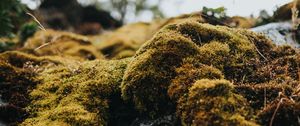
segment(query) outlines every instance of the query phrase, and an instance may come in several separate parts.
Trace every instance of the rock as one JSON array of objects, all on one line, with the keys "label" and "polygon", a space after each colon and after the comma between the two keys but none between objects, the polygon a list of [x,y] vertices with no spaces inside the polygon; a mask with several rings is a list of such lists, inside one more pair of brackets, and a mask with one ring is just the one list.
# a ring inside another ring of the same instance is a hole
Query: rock
[{"label": "rock", "polygon": [[278,22],[276,23],[271,23],[261,26],[256,27],[251,29],[251,30],[255,32],[264,34],[265,35],[271,39],[276,45],[289,45],[293,47],[299,48],[300,46],[298,38],[295,37],[295,34],[292,29],[292,23],[290,22]]}]

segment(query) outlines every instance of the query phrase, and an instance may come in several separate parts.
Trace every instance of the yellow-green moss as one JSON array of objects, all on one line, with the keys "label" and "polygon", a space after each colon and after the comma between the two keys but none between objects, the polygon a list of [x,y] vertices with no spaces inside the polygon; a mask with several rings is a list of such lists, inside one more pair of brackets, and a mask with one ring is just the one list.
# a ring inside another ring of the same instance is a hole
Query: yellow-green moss
[{"label": "yellow-green moss", "polygon": [[70,60],[68,58],[58,57],[53,56],[53,57],[47,56],[49,57],[38,57],[20,52],[16,51],[10,51],[12,52],[7,52],[0,54],[0,90],[1,100],[7,103],[0,106],[0,116],[1,120],[11,125],[16,125],[16,123],[20,123],[28,115],[25,109],[30,103],[29,92],[31,92],[39,82],[37,78],[39,72],[54,66],[60,66],[67,62],[64,61]]},{"label": "yellow-green moss", "polygon": [[22,50],[25,52],[31,53],[39,56],[56,55],[63,55],[82,58],[83,59],[91,60],[98,59],[103,59],[104,57],[101,52],[98,51],[96,47],[92,45],[92,43],[87,37],[75,34],[64,32],[58,31],[48,30],[46,31],[39,31],[31,38],[27,40]]},{"label": "yellow-green moss", "polygon": [[233,84],[225,80],[202,79],[195,82],[189,90],[189,92],[186,98],[181,99],[178,104],[179,104],[178,108],[177,113],[181,118],[182,124],[187,125],[195,125],[193,126],[201,125],[205,126],[214,125],[233,125],[237,126],[242,125],[254,126],[256,125],[253,121],[249,121],[249,117],[251,117],[251,109],[248,107],[247,102],[243,97],[232,92],[233,88]]},{"label": "yellow-green moss", "polygon": [[200,61],[194,58],[187,58],[183,60],[182,66],[176,68],[176,77],[173,79],[172,80],[170,85],[168,89],[168,93],[169,97],[176,101],[182,96],[189,92],[188,91],[188,90],[196,80],[203,79],[223,79],[224,77],[221,71],[212,66],[205,65],[201,63],[200,62]]},{"label": "yellow-green moss", "polygon": [[78,64],[78,66],[74,68],[67,66],[54,67],[50,69],[43,71],[39,77],[41,83],[30,93],[31,103],[27,108],[30,114],[30,116],[20,125],[53,125],[57,124],[72,125],[107,125],[108,117],[109,113],[108,112],[110,97],[120,92],[119,86],[122,80],[123,74],[130,59],[125,59],[123,60],[115,60],[109,61],[101,60],[97,60],[90,62],[85,62]]},{"label": "yellow-green moss", "polygon": [[[167,91],[173,78],[177,76],[175,68],[180,67],[183,59],[188,57],[205,65],[211,66],[216,68],[223,72],[227,67],[246,63],[255,58],[260,58],[254,42],[247,37],[259,37],[250,31],[248,36],[246,31],[241,31],[220,26],[214,26],[207,24],[203,24],[192,21],[187,21],[176,24],[168,25],[161,30],[151,39],[142,46],[137,52],[133,60],[129,65],[128,69],[126,70],[122,84],[122,97],[126,100],[132,101],[140,111],[148,112],[154,115],[158,112],[167,111],[169,107],[165,108],[167,105],[172,106]],[[265,38],[261,38],[266,40],[261,42],[269,41]]]}]

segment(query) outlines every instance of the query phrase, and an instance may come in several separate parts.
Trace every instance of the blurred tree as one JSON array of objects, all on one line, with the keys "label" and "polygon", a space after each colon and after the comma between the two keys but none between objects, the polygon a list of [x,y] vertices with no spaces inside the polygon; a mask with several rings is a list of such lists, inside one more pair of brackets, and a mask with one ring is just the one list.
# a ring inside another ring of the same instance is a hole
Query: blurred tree
[{"label": "blurred tree", "polygon": [[142,12],[144,11],[148,11],[152,13],[154,18],[160,18],[164,17],[164,16],[160,9],[158,5],[160,4],[161,0],[157,0],[157,1],[154,0],[152,4],[149,4],[152,2],[148,2],[151,0],[109,0],[107,1],[102,0],[98,1],[98,6],[103,9],[115,14],[118,18],[120,21],[124,23],[126,20],[126,16],[131,15],[137,16],[138,15]]},{"label": "blurred tree", "polygon": [[17,30],[19,26],[23,24],[26,20],[26,6],[22,4],[21,4],[19,0],[0,0],[0,37],[12,37]]},{"label": "blurred tree", "polygon": [[69,7],[73,5],[76,5],[77,2],[83,6],[96,6],[98,9],[110,12],[114,17],[122,23],[126,22],[126,18],[127,16],[131,18],[132,18],[132,15],[136,16],[140,14],[140,13],[144,11],[148,11],[152,13],[154,18],[158,18],[165,17],[158,6],[162,0],[31,0],[36,2],[37,3],[41,3],[40,8],[42,8],[50,6],[55,6],[58,8],[64,7]]}]

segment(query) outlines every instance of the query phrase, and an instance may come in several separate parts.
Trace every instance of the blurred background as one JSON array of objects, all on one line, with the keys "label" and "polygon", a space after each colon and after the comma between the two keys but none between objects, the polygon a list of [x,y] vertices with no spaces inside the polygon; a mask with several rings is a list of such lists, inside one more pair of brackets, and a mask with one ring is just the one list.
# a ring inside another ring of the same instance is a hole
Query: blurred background
[{"label": "blurred background", "polygon": [[[34,18],[25,13],[30,13],[40,22],[43,27],[48,28],[73,32],[85,35],[93,35],[98,34],[105,30],[113,30],[125,24],[137,22],[149,22],[158,19],[173,17],[183,14],[186,14],[194,12],[212,11],[222,15],[213,15],[218,17],[216,18],[239,16],[247,18],[250,20],[253,19],[258,20],[258,24],[263,24],[268,22],[274,11],[276,11],[281,6],[294,0],[235,0],[1,0],[0,3],[1,16],[0,25],[1,28],[0,35],[9,36],[8,33],[14,33],[18,32],[24,23]],[[264,21],[260,22],[261,17]]]},{"label": "blurred background", "polygon": [[[224,7],[227,9],[227,16],[248,16],[252,15],[255,16],[259,16],[259,14],[262,10],[266,10],[270,15],[280,6],[287,3],[293,1],[291,0],[250,0],[252,1],[246,0],[73,0],[77,2],[82,6],[93,6],[100,10],[104,10],[110,13],[112,17],[125,23],[128,23],[140,21],[150,21],[155,18],[170,17],[202,10],[203,7],[213,8]],[[37,9],[42,3],[48,0],[21,0],[21,2],[27,5],[31,9]],[[61,5],[64,3],[57,0],[52,1],[58,1]],[[68,0],[71,2],[72,0]]]}]

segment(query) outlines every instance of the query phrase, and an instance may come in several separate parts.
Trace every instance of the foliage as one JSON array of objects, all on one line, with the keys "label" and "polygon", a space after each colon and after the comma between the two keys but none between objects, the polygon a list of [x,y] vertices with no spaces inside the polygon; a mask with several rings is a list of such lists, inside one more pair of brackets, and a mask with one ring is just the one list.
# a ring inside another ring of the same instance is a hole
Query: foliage
[{"label": "foliage", "polygon": [[159,7],[158,6],[160,1],[158,1],[158,3],[154,5],[149,5],[147,2],[147,0],[110,0],[111,1],[99,2],[100,8],[101,8],[110,12],[115,12],[115,13],[119,18],[119,20],[123,22],[127,19],[125,19],[128,14],[133,14],[137,15],[142,12],[145,11],[149,11],[155,16],[153,17],[159,18],[164,16]]},{"label": "foliage", "polygon": [[20,41],[23,42],[25,42],[27,39],[28,38],[34,35],[34,34],[38,29],[38,24],[34,22],[30,22],[23,24],[20,29],[19,32]]},{"label": "foliage", "polygon": [[220,7],[213,9],[215,8],[210,8],[204,7],[203,6],[202,13],[207,15],[210,16],[214,17],[218,19],[223,19],[227,17],[225,11],[226,13],[226,8],[224,7]]},{"label": "foliage", "polygon": [[21,4],[19,0],[1,0],[0,3],[0,29],[1,29],[0,33],[0,37],[12,37],[14,33],[18,27],[18,25],[25,21],[24,14],[25,16],[26,6],[22,4]]}]

